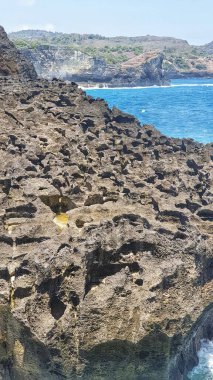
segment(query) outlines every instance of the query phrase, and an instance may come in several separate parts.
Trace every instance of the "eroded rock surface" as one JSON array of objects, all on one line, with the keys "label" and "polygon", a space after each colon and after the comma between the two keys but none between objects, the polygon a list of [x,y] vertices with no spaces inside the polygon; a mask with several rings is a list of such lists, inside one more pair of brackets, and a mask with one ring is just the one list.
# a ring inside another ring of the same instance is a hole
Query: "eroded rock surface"
[{"label": "eroded rock surface", "polygon": [[[212,245],[212,146],[199,144],[191,140],[169,139],[150,126],[141,126],[135,118],[116,109],[110,110],[105,102],[89,97],[74,84],[68,85],[61,81],[42,81],[23,83],[6,79],[0,81],[0,150],[1,154],[0,169],[0,246],[1,250],[0,271],[0,368],[3,380],[74,379],[105,379],[178,380],[186,378],[186,370],[196,364],[196,351],[191,361],[181,352],[197,321],[212,301],[213,258]],[[175,361],[175,369],[169,369]]]},{"label": "eroded rock surface", "polygon": [[108,63],[102,58],[93,57],[78,50],[70,49],[66,47],[44,46],[39,46],[33,49],[21,49],[22,53],[28,60],[34,64],[38,76],[45,79],[53,79],[54,77],[75,82],[82,85],[96,85],[112,87],[119,87],[125,86],[129,87],[138,86],[147,86],[169,84],[168,80],[165,79],[162,67],[163,63],[163,53],[151,52],[141,55],[122,64],[117,65]]}]

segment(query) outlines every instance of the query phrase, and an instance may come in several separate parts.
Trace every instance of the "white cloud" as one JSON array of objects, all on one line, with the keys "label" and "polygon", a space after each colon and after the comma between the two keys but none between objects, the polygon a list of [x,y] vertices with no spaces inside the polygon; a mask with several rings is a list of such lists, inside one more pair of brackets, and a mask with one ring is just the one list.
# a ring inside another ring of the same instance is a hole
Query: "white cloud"
[{"label": "white cloud", "polygon": [[42,30],[54,32],[55,30],[55,26],[51,23],[47,23],[43,25],[42,24],[38,25],[40,24],[35,25],[31,24],[25,24],[19,25],[16,27],[15,27],[13,31],[28,30]]},{"label": "white cloud", "polygon": [[46,23],[48,24],[44,25],[44,30],[54,32],[55,30],[55,26],[51,23]]},{"label": "white cloud", "polygon": [[31,6],[35,5],[36,1],[37,0],[18,0],[18,4],[22,6],[28,6],[26,7]]}]

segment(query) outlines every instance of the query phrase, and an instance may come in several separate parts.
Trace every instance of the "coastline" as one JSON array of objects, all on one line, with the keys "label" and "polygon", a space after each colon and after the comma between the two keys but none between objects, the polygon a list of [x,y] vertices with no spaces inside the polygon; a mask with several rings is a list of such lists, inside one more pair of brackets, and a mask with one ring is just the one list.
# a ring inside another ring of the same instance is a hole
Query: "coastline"
[{"label": "coastline", "polygon": [[212,144],[213,140],[212,127],[213,117],[210,106],[211,100],[213,83],[213,79],[205,78],[207,79],[196,78],[198,79],[176,79],[172,81],[170,86],[133,87],[111,88],[106,88],[102,89],[91,87],[93,88],[82,88],[89,95],[95,98],[102,98],[109,104],[111,108],[114,106],[129,114],[132,114],[140,121],[141,125],[147,124],[156,126],[164,135],[180,139],[185,139],[192,138],[194,141],[205,144]]},{"label": "coastline", "polygon": [[84,87],[79,85],[78,87],[83,90],[85,91],[90,90],[128,90],[145,89],[149,89],[164,88],[183,87],[212,87],[213,85],[213,84],[189,84],[175,85],[171,84],[171,85],[164,86],[166,85],[158,86],[157,85],[151,86],[147,86],[129,87],[102,87],[104,88],[96,87]]},{"label": "coastline", "polygon": [[[213,80],[213,78],[207,77],[203,78],[199,77],[196,77],[192,78],[178,78],[171,79],[170,84],[166,85],[162,85],[142,86],[117,86],[119,87],[98,86],[97,84],[93,86],[86,86],[83,84],[78,84],[78,87],[85,91],[89,90],[127,90],[148,89],[164,88],[183,87],[203,87],[201,86],[208,87],[212,87],[213,83],[194,83],[192,82],[196,80],[197,81],[209,81]],[[188,81],[193,83],[184,83],[177,84],[174,82]]]}]

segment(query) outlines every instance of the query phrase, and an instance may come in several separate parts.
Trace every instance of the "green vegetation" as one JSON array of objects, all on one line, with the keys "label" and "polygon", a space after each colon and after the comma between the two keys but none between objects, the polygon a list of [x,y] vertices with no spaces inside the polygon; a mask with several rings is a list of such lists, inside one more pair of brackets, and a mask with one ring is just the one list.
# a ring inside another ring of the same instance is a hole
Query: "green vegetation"
[{"label": "green vegetation", "polygon": [[93,57],[98,58],[104,59],[107,63],[112,64],[116,64],[121,63],[126,61],[132,57],[139,55],[143,53],[143,47],[141,46],[121,46],[123,45],[111,46],[105,45],[104,47],[100,47],[100,48],[92,46],[80,47],[78,48],[84,53],[93,56]]},{"label": "green vegetation", "polygon": [[189,67],[185,60],[183,59],[185,58],[180,57],[176,57],[174,61],[175,65],[182,70],[186,69],[190,68]]},{"label": "green vegetation", "polygon": [[199,64],[195,65],[195,68],[199,70],[206,70],[207,68],[207,66],[203,64]]},{"label": "green vegetation", "polygon": [[27,48],[35,49],[36,48],[39,46],[40,46],[40,42],[35,40],[29,41],[23,39],[19,39],[15,41],[15,44],[18,49]]},{"label": "green vegetation", "polygon": [[[41,38],[37,39],[33,39],[19,38],[14,40],[16,47],[20,49],[25,48],[35,49],[42,46],[43,49],[49,46],[68,48],[72,50],[79,50],[84,53],[93,57],[103,59],[109,64],[118,64],[124,62],[133,57],[139,55],[143,53],[143,47],[139,45],[134,46],[124,45],[125,46],[120,45],[112,46],[106,45],[100,48],[93,45],[86,46],[78,44],[80,43],[79,35],[72,35],[71,39],[69,35],[61,35],[57,36],[51,37],[51,44],[45,36]],[[95,39],[94,35],[89,35],[88,39]]]},{"label": "green vegetation", "polygon": [[172,63],[168,61],[164,61],[163,64],[163,69],[166,71],[171,70],[172,64]]},{"label": "green vegetation", "polygon": [[[102,59],[109,64],[120,64],[149,51],[162,51],[165,57],[164,66],[165,70],[171,69],[171,65],[182,71],[189,70],[191,65],[198,70],[205,70],[206,66],[198,61],[200,57],[208,58],[203,49],[203,48],[191,46],[185,41],[172,38],[148,36],[140,37],[114,37],[110,38],[101,36],[97,34],[86,34],[82,35],[75,33],[67,34],[50,32],[38,30],[28,30],[9,34],[11,39],[19,49],[27,48],[34,49],[41,47],[44,49],[50,46],[73,50],[77,50],[94,58],[98,59]],[[211,53],[212,46],[210,42],[208,49]]]}]

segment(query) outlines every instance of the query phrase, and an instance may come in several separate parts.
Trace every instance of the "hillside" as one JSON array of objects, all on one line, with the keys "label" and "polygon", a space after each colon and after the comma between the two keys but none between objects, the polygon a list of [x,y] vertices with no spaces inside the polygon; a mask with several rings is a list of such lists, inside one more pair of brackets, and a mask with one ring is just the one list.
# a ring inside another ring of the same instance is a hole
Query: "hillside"
[{"label": "hillside", "polygon": [[213,53],[213,41],[205,45],[200,47],[201,51],[205,54],[212,55]]},{"label": "hillside", "polygon": [[162,49],[165,47],[170,48],[176,47],[188,49],[189,45],[187,41],[170,37],[147,36],[129,37],[122,36],[114,37],[107,37],[96,34],[82,34],[72,33],[68,34],[56,32],[50,32],[39,30],[24,30],[22,31],[14,32],[9,34],[10,40],[22,40],[30,42],[34,41],[38,41],[43,44],[64,45],[62,46],[74,44],[85,46],[103,47],[108,44],[111,46],[117,46],[121,44],[125,46],[131,45],[143,44],[145,50],[152,50],[158,47]]},{"label": "hillside", "polygon": [[[10,38],[29,60],[34,64],[39,75],[45,78],[51,78],[55,76],[61,78],[75,80],[79,83],[90,84],[99,84],[111,86],[129,86],[161,84],[165,84],[167,80],[178,77],[191,76],[209,76],[213,75],[213,61],[211,53],[211,46],[206,45],[203,47],[190,46],[187,41],[170,37],[145,36],[139,37],[113,37],[109,38],[98,35],[92,35],[68,34],[29,30],[9,34]],[[152,70],[145,75],[143,68],[138,68],[138,62],[144,62],[151,55],[155,62],[157,57],[162,57],[161,65],[159,60],[156,68],[152,65]],[[126,72],[123,68],[132,68]],[[140,79],[140,72],[143,73]]]},{"label": "hillside", "polygon": [[26,31],[15,32],[9,34],[10,39],[15,42],[16,46],[19,48],[35,48],[39,46],[52,46],[60,48],[67,48],[77,50],[97,58],[103,58],[108,63],[116,64],[125,61],[141,54],[144,52],[157,51],[163,51],[167,49],[172,49],[184,51],[190,51],[190,47],[187,41],[170,37],[144,36],[138,37],[105,37],[98,35],[88,34],[82,35],[73,33],[71,34],[56,33],[37,30],[28,30]]}]

